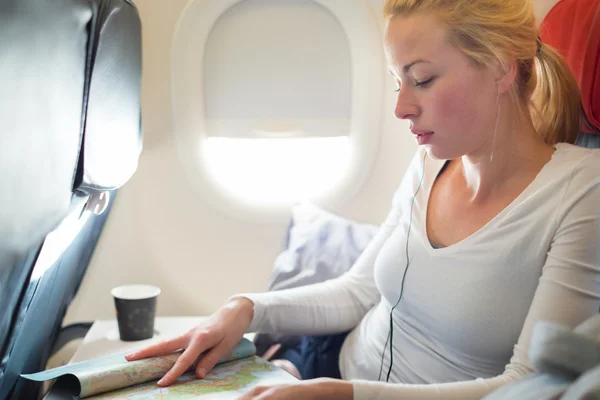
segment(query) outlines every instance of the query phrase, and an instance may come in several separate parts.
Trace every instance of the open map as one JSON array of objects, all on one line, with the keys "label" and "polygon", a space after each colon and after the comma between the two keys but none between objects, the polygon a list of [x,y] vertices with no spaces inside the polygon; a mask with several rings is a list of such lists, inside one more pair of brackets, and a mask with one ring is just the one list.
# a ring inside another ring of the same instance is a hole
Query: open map
[{"label": "open map", "polygon": [[74,397],[100,399],[133,399],[137,400],[158,399],[182,399],[208,397],[215,399],[232,399],[257,384],[269,384],[295,381],[295,378],[255,355],[256,349],[252,342],[244,338],[229,354],[222,358],[216,367],[205,379],[199,380],[191,373],[185,374],[174,384],[166,388],[159,388],[156,383],[175,363],[181,352],[135,361],[127,362],[124,357],[125,353],[112,355],[33,374],[23,374],[24,378],[37,381],[46,381],[56,379],[55,388]]},{"label": "open map", "polygon": [[91,397],[88,399],[101,400],[151,400],[174,399],[213,399],[217,400],[236,399],[244,392],[258,384],[266,384],[289,383],[297,380],[290,375],[259,357],[254,356],[218,365],[205,379],[198,379],[191,373],[185,374],[177,382],[166,388],[157,387],[155,381]]}]

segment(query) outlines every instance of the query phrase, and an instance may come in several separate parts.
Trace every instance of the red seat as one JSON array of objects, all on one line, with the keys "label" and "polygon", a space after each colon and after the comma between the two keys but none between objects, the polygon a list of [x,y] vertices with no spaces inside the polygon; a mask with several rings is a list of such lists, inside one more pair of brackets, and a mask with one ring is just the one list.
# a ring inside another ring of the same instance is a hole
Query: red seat
[{"label": "red seat", "polygon": [[550,10],[540,26],[540,35],[543,42],[553,47],[563,55],[573,71],[581,90],[584,110],[588,120],[594,127],[583,127],[582,132],[600,134],[600,0],[561,0]]}]

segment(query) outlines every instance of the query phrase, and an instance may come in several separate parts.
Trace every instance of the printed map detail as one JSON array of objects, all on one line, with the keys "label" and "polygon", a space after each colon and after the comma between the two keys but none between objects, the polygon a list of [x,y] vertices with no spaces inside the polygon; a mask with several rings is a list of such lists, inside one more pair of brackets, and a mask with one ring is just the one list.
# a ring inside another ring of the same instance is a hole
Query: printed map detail
[{"label": "printed map detail", "polygon": [[191,373],[183,375],[177,382],[166,388],[158,388],[155,382],[146,383],[91,397],[88,399],[103,400],[140,400],[191,399],[206,398],[223,400],[236,399],[244,392],[258,384],[265,385],[296,382],[297,380],[286,372],[270,364],[259,357],[254,356],[218,365],[205,379],[199,380]]},{"label": "printed map detail", "polygon": [[[80,398],[87,398],[94,395],[129,387],[146,382],[155,382],[171,369],[183,351],[179,351],[175,353],[128,362],[125,358],[125,353],[115,354],[74,364],[67,365],[33,374],[21,374],[23,378],[40,382],[56,379],[55,386],[65,393],[69,393]],[[254,356],[256,352],[256,348],[250,340],[243,338],[233,350],[218,362],[223,363]],[[117,397],[123,399],[128,397]]]},{"label": "printed map detail", "polygon": [[92,369],[78,374],[81,386],[81,396],[86,397],[90,394],[100,393],[145,382],[158,379],[162,376],[173,366],[180,355],[180,351],[179,353],[144,360],[120,364],[116,367],[100,369]]}]

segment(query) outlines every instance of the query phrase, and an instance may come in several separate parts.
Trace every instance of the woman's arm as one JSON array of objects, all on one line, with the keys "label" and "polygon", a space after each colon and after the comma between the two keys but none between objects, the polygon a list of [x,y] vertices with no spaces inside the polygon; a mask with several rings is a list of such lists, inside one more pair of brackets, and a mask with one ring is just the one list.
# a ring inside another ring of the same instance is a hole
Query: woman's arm
[{"label": "woman's arm", "polygon": [[306,286],[264,293],[236,295],[251,299],[255,305],[253,322],[247,331],[257,331],[265,333],[274,332],[299,335],[313,335],[340,332],[352,329],[379,300],[379,293],[376,287],[373,275],[373,265],[381,248],[393,230],[399,218],[398,206],[394,205],[385,222],[349,271],[341,277],[323,282]]},{"label": "woman's arm", "polygon": [[422,174],[425,150],[419,149],[413,158],[400,186],[394,195],[390,212],[378,232],[349,271],[339,278],[316,284],[296,288],[257,294],[245,294],[237,295],[249,298],[255,303],[254,318],[249,330],[267,333],[274,332],[298,335],[314,335],[341,332],[354,328],[371,308],[380,300],[380,294],[374,281],[374,265],[381,248],[399,222],[401,215],[401,200],[412,196]]}]

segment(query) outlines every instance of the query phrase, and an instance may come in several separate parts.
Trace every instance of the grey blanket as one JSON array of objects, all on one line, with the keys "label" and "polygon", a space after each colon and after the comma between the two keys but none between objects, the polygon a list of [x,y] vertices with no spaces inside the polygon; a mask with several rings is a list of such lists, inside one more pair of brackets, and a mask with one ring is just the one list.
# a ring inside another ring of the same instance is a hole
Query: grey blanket
[{"label": "grey blanket", "polygon": [[509,399],[530,400],[585,400],[600,399],[600,313],[571,330],[566,327],[546,322],[539,322],[533,330],[529,356],[535,370],[534,374],[518,380],[501,388],[484,398],[484,400],[505,400]]}]

